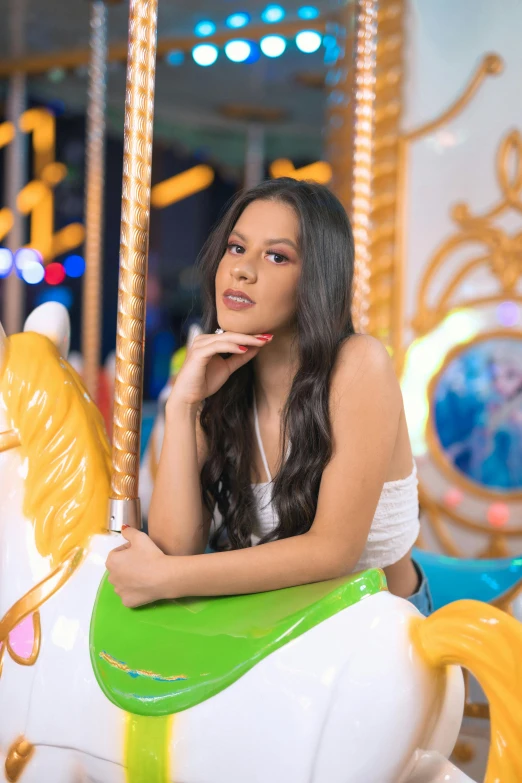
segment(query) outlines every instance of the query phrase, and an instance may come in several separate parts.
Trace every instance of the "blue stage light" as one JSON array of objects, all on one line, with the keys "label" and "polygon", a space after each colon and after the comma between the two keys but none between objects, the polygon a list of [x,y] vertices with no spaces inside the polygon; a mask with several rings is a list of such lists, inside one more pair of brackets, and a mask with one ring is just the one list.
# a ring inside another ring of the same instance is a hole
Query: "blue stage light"
[{"label": "blue stage light", "polygon": [[212,35],[216,32],[216,27],[215,23],[209,20],[205,20],[199,22],[194,29],[195,35],[199,37],[206,37]]},{"label": "blue stage light", "polygon": [[261,39],[260,44],[261,51],[268,57],[273,58],[281,56],[284,52],[286,48],[286,41],[282,36],[276,35],[269,35]]},{"label": "blue stage light", "polygon": [[283,7],[279,5],[273,4],[269,4],[264,10],[261,15],[263,22],[268,23],[276,23],[284,19],[285,15],[285,11]]},{"label": "blue stage light", "polygon": [[54,286],[49,288],[45,287],[39,294],[36,299],[35,304],[37,306],[46,302],[53,301],[60,303],[65,306],[69,310],[71,307],[74,299],[72,290],[68,287],[64,286]]},{"label": "blue stage light", "polygon": [[302,6],[298,11],[298,15],[300,19],[307,20],[311,20],[317,18],[319,15],[319,11],[316,7],[312,6]]},{"label": "blue stage light", "polygon": [[79,255],[72,255],[67,257],[63,263],[65,270],[67,276],[73,278],[79,278],[84,274],[85,270],[85,261],[83,257]]},{"label": "blue stage light", "polygon": [[228,42],[225,46],[225,55],[233,62],[239,63],[244,62],[250,57],[252,48],[249,42],[242,40],[234,40]]},{"label": "blue stage light", "polygon": [[197,64],[203,67],[207,67],[212,65],[216,62],[218,55],[218,51],[217,47],[211,44],[201,44],[194,47],[192,51],[192,57]]},{"label": "blue stage light", "polygon": [[302,31],[297,34],[295,40],[297,46],[300,51],[304,53],[313,53],[317,51],[321,45],[322,41],[322,37],[317,31]]},{"label": "blue stage light", "polygon": [[0,248],[0,278],[4,278],[8,276],[12,269],[14,261],[12,252],[6,248]]},{"label": "blue stage light", "polygon": [[243,27],[247,25],[250,21],[250,15],[245,12],[238,12],[230,15],[226,20],[226,25],[230,28],[234,29],[238,29]]},{"label": "blue stage light", "polygon": [[169,65],[174,66],[178,66],[184,63],[184,55],[183,51],[177,50],[171,50],[166,56],[166,61]]}]

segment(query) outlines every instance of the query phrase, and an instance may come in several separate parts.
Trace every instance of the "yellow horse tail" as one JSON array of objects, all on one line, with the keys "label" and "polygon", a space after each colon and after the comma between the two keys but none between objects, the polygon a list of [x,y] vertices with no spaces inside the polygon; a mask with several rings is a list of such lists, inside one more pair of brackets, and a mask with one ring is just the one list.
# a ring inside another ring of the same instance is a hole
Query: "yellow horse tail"
[{"label": "yellow horse tail", "polygon": [[462,600],[445,606],[426,619],[415,622],[412,630],[414,644],[430,666],[439,667],[456,664],[468,669],[480,683],[489,701],[491,722],[491,742],[485,783],[522,783],[522,624],[512,617],[488,604],[475,601]]}]

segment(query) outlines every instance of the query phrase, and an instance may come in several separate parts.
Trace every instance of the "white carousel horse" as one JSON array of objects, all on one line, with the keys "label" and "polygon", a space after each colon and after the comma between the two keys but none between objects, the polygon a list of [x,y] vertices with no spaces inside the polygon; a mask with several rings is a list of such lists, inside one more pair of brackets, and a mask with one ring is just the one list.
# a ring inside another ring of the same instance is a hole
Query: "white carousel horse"
[{"label": "white carousel horse", "polygon": [[[33,332],[7,337],[0,332],[0,657],[0,780],[28,783],[294,783],[462,783],[471,780],[447,761],[458,734],[464,704],[460,662],[478,674],[492,706],[492,743],[487,782],[518,783],[522,778],[521,728],[522,724],[522,626],[504,613],[474,601],[453,604],[425,619],[407,602],[387,593],[381,571],[274,593],[203,600],[186,599],[136,610],[124,609],[104,578],[106,555],[122,538],[105,532],[110,469],[109,452],[100,416],[76,375],[49,339]],[[66,328],[64,321],[56,340],[63,346]]]}]

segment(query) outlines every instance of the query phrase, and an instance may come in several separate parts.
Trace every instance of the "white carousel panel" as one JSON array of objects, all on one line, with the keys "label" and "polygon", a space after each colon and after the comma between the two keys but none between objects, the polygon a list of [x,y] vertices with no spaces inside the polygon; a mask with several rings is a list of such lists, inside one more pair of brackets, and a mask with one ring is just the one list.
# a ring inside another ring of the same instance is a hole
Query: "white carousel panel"
[{"label": "white carousel panel", "polygon": [[[495,168],[496,153],[501,140],[510,129],[522,127],[522,107],[518,99],[522,57],[519,34],[522,24],[522,5],[516,0],[503,0],[494,4],[486,0],[444,0],[434,3],[417,0],[411,3],[408,16],[405,59],[407,68],[404,96],[404,130],[409,131],[437,117],[459,97],[484,56],[496,52],[504,61],[504,70],[500,75],[488,76],[471,101],[457,117],[428,135],[410,144],[408,158],[408,196],[405,217],[406,254],[405,265],[405,319],[408,326],[415,312],[418,289],[428,261],[442,241],[456,231],[449,213],[453,204],[466,201],[474,214],[481,214],[499,200],[500,195]],[[452,259],[435,287],[440,289],[445,278],[455,272],[465,258],[472,257],[477,246],[469,246]],[[520,217],[509,216],[501,221],[505,230],[513,230]],[[480,280],[480,288],[490,286],[492,281]],[[406,333],[406,344],[412,337],[411,331]]]}]

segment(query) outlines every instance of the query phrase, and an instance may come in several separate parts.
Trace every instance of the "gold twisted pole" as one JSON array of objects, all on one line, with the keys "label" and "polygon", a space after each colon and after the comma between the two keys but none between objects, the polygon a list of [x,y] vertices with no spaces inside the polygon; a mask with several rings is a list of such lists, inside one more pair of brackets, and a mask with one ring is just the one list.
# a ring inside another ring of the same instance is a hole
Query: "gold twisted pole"
[{"label": "gold twisted pole", "polygon": [[366,331],[368,326],[370,262],[370,226],[373,156],[373,129],[375,94],[375,61],[377,30],[377,0],[357,0],[345,5],[339,19],[336,31],[338,54],[328,76],[329,85],[327,131],[329,155],[333,168],[332,187],[351,218],[354,235],[355,253],[354,289],[352,310],[355,328],[359,331]]},{"label": "gold twisted pole", "polygon": [[352,97],[354,105],[354,122],[352,198],[352,224],[354,236],[355,266],[354,274],[353,315],[355,328],[359,331],[365,332],[369,324],[370,233],[371,225],[373,150],[373,135],[375,92],[375,71],[377,28],[377,0],[358,0],[355,39],[355,58],[354,69],[355,89]]},{"label": "gold twisted pole", "polygon": [[92,398],[97,401],[100,357],[101,319],[101,284],[103,237],[103,219],[105,160],[105,112],[107,56],[107,10],[104,0],[93,0],[91,7],[91,57],[89,77],[89,102],[87,114],[87,147],[86,208],[85,214],[86,234],[85,250],[86,266],[83,291],[82,334],[82,350],[84,362],[84,382]]},{"label": "gold twisted pole", "polygon": [[157,0],[130,0],[129,33],[125,119],[122,203],[115,390],[113,429],[113,468],[109,526],[111,530],[121,531],[122,523],[140,528],[141,518],[138,495],[139,462],[145,321],[145,307],[149,228],[155,65],[157,30]]},{"label": "gold twisted pole", "polygon": [[402,300],[403,285],[402,252],[398,247],[401,240],[400,229],[404,218],[401,197],[404,191],[404,170],[401,137],[403,98],[406,0],[390,0],[378,7],[378,25],[379,33],[376,52],[376,73],[371,228],[370,256],[371,260],[369,331],[380,339],[389,347],[395,345],[402,328],[403,309]]}]

